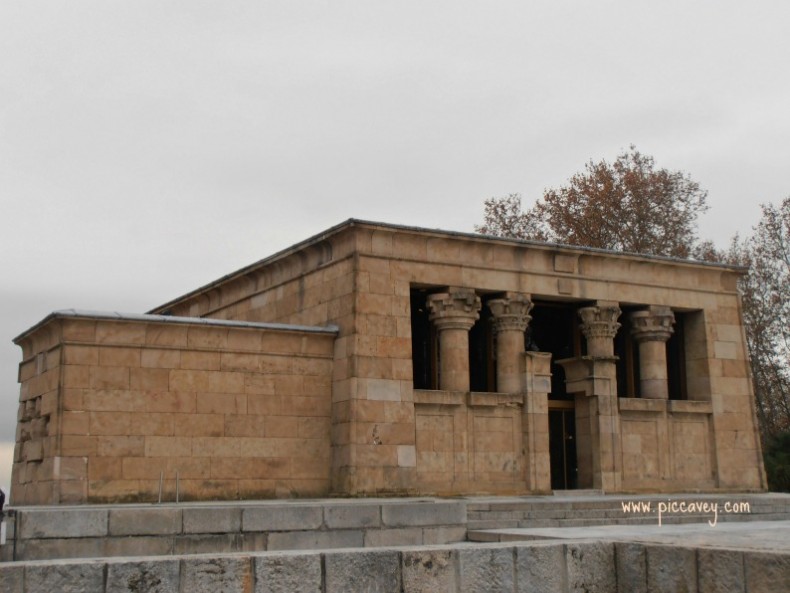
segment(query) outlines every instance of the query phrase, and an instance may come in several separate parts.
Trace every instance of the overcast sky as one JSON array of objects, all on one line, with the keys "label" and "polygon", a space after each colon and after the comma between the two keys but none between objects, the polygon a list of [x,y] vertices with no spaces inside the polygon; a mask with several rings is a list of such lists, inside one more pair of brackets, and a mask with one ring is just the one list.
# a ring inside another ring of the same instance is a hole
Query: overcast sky
[{"label": "overcast sky", "polygon": [[17,370],[21,352],[10,340],[55,309],[74,308],[142,312],[351,217],[463,231],[481,222],[484,198],[519,192],[528,204],[582,169],[588,160],[611,159],[631,144],[656,158],[656,166],[685,171],[709,193],[710,212],[701,220],[700,234],[724,247],[736,232],[746,235],[759,218],[759,203],[777,203],[790,193],[790,2],[782,1],[502,1],[494,2],[336,1],[18,1],[0,0],[0,425],[0,485],[7,485],[18,397]]}]

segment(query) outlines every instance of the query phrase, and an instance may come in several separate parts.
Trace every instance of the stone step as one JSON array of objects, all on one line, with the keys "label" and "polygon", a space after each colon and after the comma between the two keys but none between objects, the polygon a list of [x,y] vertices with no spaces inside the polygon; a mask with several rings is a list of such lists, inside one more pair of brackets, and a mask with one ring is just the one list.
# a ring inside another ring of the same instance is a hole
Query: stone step
[{"label": "stone step", "polygon": [[[505,498],[481,500],[470,500],[467,506],[468,526],[469,530],[523,527],[568,527],[615,524],[620,525],[657,523],[661,512],[661,522],[667,524],[735,521],[780,520],[790,520],[790,495],[778,493],[752,494],[698,494],[628,496],[624,495],[580,496],[557,496]],[[691,505],[707,505],[699,509]]]}]

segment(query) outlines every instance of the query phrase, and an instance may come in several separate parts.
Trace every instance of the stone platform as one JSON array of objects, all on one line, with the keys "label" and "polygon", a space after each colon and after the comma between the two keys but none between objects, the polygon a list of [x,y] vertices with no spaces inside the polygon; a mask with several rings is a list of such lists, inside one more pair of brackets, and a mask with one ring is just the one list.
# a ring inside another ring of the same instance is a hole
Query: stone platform
[{"label": "stone platform", "polygon": [[[790,495],[690,495],[666,497],[580,496],[443,499],[382,499],[167,505],[144,507],[27,508],[18,511],[19,528],[18,551],[27,546],[28,560],[0,563],[0,592],[35,593],[40,591],[161,592],[201,591],[319,593],[355,592],[500,592],[561,593],[582,592],[645,593],[657,591],[772,593],[790,591]],[[722,504],[748,501],[751,513],[720,514],[714,527],[705,515],[679,515],[683,523],[661,522],[646,512],[651,524],[628,524],[621,505],[627,501],[657,502],[670,500]],[[30,560],[30,554],[43,554],[45,540],[64,540],[48,549],[90,549],[78,540],[113,542],[118,552],[124,537],[139,551],[112,557]],[[555,516],[538,520],[577,520],[592,511],[597,525],[570,527],[510,527],[509,522],[529,520],[515,515],[542,510]],[[207,536],[240,537],[248,548],[200,553],[197,543],[189,554],[174,543],[196,535],[216,548],[219,540]],[[501,525],[482,529],[477,513],[500,513]],[[171,550],[144,549],[156,538],[171,539]]]}]

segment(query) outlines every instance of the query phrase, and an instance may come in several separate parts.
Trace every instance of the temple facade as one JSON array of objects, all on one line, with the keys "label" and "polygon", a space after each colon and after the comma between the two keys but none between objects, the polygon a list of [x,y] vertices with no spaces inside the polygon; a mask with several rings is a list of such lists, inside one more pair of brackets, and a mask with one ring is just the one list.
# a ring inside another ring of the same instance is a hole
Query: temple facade
[{"label": "temple facade", "polygon": [[737,285],[742,270],[727,266],[351,220],[141,315],[70,310],[55,312],[14,340],[22,349],[20,404],[11,496],[14,505],[169,500],[218,500],[305,496],[520,494],[592,488],[608,492],[755,491],[766,489]]}]

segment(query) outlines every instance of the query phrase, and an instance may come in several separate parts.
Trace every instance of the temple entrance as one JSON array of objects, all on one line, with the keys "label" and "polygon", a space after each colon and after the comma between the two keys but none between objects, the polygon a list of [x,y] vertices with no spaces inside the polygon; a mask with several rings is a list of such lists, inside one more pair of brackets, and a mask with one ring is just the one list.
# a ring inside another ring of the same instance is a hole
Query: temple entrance
[{"label": "temple entrance", "polygon": [[527,349],[551,353],[551,391],[548,402],[549,414],[549,436],[551,488],[557,490],[574,489],[578,487],[578,469],[576,443],[575,398],[566,392],[565,371],[556,361],[581,355],[581,338],[578,326],[576,307],[573,303],[545,302],[537,301],[533,310],[526,345]]},{"label": "temple entrance", "polygon": [[[567,490],[577,488],[578,481],[577,476],[578,469],[577,464],[575,424],[575,408],[572,402],[549,402],[549,435],[551,478],[551,489],[556,490]],[[566,404],[558,408],[555,404]]]}]

